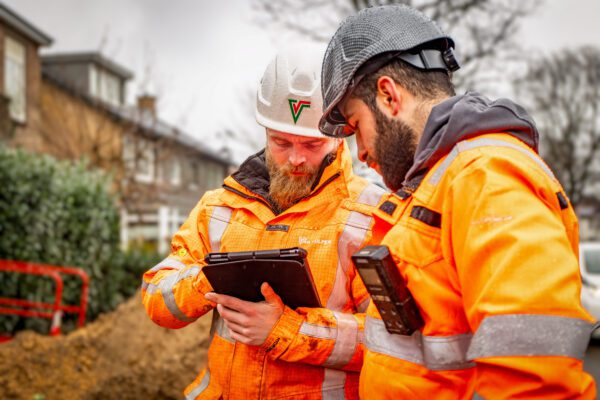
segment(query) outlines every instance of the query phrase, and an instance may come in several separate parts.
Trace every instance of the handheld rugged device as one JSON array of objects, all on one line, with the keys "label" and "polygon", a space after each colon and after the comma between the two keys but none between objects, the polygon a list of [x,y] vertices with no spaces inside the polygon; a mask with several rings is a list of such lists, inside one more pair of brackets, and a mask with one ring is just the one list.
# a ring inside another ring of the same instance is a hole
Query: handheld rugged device
[{"label": "handheld rugged device", "polygon": [[423,321],[414,300],[398,270],[392,258],[387,246],[366,246],[351,256],[353,262],[382,318],[388,332],[395,334],[409,335],[423,326]]}]

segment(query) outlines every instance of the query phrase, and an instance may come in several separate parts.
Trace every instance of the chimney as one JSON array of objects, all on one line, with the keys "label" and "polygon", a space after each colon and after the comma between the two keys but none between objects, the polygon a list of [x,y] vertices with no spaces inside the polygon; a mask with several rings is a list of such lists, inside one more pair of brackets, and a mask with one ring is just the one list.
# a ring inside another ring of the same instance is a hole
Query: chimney
[{"label": "chimney", "polygon": [[156,97],[151,95],[146,94],[144,95],[139,95],[137,101],[139,110],[145,113],[149,113],[152,117],[156,118]]}]

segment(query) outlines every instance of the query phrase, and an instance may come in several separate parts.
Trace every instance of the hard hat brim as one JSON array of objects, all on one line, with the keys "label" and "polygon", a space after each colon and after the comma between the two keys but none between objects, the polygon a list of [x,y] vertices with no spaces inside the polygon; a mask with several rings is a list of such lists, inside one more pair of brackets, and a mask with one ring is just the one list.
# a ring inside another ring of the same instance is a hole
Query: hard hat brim
[{"label": "hard hat brim", "polygon": [[298,126],[294,126],[287,123],[280,122],[271,120],[256,112],[256,120],[258,124],[264,127],[277,131],[296,135],[301,136],[321,138],[325,138],[328,136],[323,134],[317,129],[312,129],[304,127]]}]

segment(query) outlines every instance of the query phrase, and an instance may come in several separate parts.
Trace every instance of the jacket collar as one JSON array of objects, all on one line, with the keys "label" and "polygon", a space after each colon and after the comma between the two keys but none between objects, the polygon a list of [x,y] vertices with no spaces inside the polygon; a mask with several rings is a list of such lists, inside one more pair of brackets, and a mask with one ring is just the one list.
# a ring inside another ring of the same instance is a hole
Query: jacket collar
[{"label": "jacket collar", "polygon": [[405,178],[404,187],[411,191],[418,187],[422,179],[431,167],[444,156],[449,153],[458,142],[485,134],[492,133],[505,133],[518,139],[525,143],[537,153],[538,149],[539,135],[532,117],[519,105],[507,99],[490,100],[476,92],[467,92],[466,94],[450,98],[433,107],[416,150],[413,164]]}]

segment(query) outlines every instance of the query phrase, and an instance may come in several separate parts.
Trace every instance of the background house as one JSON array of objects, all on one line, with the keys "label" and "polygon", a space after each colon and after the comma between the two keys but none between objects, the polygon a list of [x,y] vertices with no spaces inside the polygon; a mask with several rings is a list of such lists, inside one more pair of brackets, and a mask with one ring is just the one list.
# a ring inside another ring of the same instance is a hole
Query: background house
[{"label": "background house", "polygon": [[230,172],[233,166],[227,157],[210,150],[190,135],[158,118],[155,97],[146,94],[139,96],[136,106],[125,103],[127,82],[134,76],[129,70],[97,52],[86,52],[39,55],[39,47],[51,45],[51,38],[0,3],[0,41],[3,47],[4,62],[0,64],[0,74],[4,77],[0,92],[4,95],[0,102],[0,124],[3,140],[12,146],[71,160],[86,159],[91,168],[100,168],[112,174],[114,189],[119,194],[121,213],[121,234],[123,244],[141,246],[167,253],[170,238],[205,191],[220,186],[224,177]]}]

